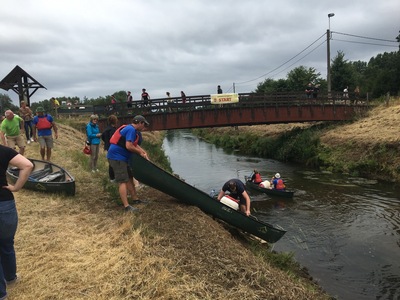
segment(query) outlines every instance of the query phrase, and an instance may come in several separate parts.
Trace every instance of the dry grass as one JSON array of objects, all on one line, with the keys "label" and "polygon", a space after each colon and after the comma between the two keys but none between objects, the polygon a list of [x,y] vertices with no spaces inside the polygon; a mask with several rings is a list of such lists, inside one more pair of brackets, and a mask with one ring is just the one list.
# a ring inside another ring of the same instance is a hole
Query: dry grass
[{"label": "dry grass", "polygon": [[[65,167],[77,178],[77,193],[75,197],[67,197],[24,190],[16,193],[20,221],[16,239],[18,266],[21,281],[9,289],[9,299],[161,299],[327,299],[323,294],[273,268],[255,256],[221,224],[203,213],[195,207],[187,206],[155,190],[145,187],[140,189],[139,196],[152,200],[150,204],[143,206],[139,215],[126,215],[104,190],[106,167],[104,157],[100,166],[105,173],[93,176],[88,171],[87,156],[83,160],[80,154],[84,139],[81,133],[67,126],[59,125],[60,138],[56,142],[52,161]],[[38,144],[32,144],[27,147],[27,157],[39,158]],[[147,133],[145,138],[150,138],[151,133]]]}]

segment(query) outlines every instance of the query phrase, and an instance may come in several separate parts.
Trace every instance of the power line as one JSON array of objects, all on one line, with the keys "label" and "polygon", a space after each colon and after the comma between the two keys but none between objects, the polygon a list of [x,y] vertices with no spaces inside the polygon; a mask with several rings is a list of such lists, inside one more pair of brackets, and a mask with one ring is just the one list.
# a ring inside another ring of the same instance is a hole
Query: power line
[{"label": "power line", "polygon": [[[237,83],[234,84],[238,85],[242,85],[243,88],[243,84],[252,82],[266,76],[279,69],[294,59],[308,49],[322,38],[325,34],[324,32],[317,40],[316,40],[300,52],[279,66],[265,74],[253,79]],[[398,41],[370,37],[350,34],[346,33],[331,31],[332,35],[334,33],[341,35],[351,36],[353,37],[373,40],[394,43],[398,43]],[[286,70],[304,58],[310,54],[326,42],[326,39],[316,47],[310,51],[305,55],[284,69],[279,72],[274,75],[276,75]],[[334,39],[336,41],[346,42],[380,46],[391,47],[397,47],[398,46],[394,46],[374,43],[360,42],[348,40]],[[232,88],[228,89],[231,90]],[[251,85],[246,85],[249,86]]]},{"label": "power line", "polygon": [[262,75],[258,77],[257,78],[242,82],[236,83],[237,84],[243,84],[257,80],[268,75],[273,72],[277,70],[289,62],[294,59],[309,48],[314,44],[320,40],[325,34],[324,32],[317,40],[316,40],[300,52],[293,57],[276,68],[267,73]]},{"label": "power line", "polygon": [[363,44],[372,45],[381,46],[397,48],[399,46],[391,45],[380,44],[364,42],[360,42],[348,40],[335,39],[333,40],[338,41],[352,43]]},{"label": "power line", "polygon": [[284,71],[291,67],[304,58],[313,52],[317,49],[324,44],[325,44],[326,40],[325,38],[325,40],[309,52],[299,59],[292,64],[287,67],[279,72],[275,74],[273,75],[275,75],[279,74]]},{"label": "power line", "polygon": [[363,36],[355,35],[351,34],[343,33],[332,31],[332,33],[333,33],[349,36],[361,38],[365,39],[369,39],[373,40],[389,42],[397,43],[398,41],[393,40],[389,40],[385,39],[375,38]]}]

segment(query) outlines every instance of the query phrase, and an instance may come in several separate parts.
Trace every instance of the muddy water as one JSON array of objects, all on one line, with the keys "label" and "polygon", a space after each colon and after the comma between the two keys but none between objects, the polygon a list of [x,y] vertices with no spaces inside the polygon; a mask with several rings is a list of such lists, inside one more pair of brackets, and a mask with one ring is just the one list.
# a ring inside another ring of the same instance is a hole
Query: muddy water
[{"label": "muddy water", "polygon": [[400,190],[391,184],[346,176],[339,176],[307,169],[302,166],[282,163],[277,161],[228,153],[196,138],[188,131],[170,131],[164,141],[163,147],[170,160],[173,170],[189,183],[206,192],[220,189],[224,182],[231,178],[244,179],[253,169],[257,168],[266,180],[276,173],[280,173],[289,188],[295,190],[294,200],[281,199],[249,191],[252,199],[252,213],[261,219],[273,224],[278,224],[288,231],[286,235],[272,247],[277,251],[293,252],[297,261],[309,270],[311,276],[331,295],[341,299],[400,299]]}]

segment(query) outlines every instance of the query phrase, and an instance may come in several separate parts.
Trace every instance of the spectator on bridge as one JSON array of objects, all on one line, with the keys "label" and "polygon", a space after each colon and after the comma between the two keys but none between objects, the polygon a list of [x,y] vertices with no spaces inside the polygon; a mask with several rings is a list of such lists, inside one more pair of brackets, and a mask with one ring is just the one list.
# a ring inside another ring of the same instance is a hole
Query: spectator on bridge
[{"label": "spectator on bridge", "polygon": [[186,96],[184,92],[183,91],[179,92],[181,93],[182,103],[185,104],[186,102]]},{"label": "spectator on bridge", "polygon": [[145,106],[149,106],[150,104],[150,97],[145,88],[142,89],[141,100],[143,101],[143,105]]},{"label": "spectator on bridge", "polygon": [[127,94],[127,106],[128,110],[130,108],[132,108],[133,96],[132,96],[130,91],[128,91]]},{"label": "spectator on bridge", "polygon": [[307,87],[306,87],[305,91],[307,98],[311,98],[312,96],[313,91],[313,87],[311,83],[308,83]]},{"label": "spectator on bridge", "polygon": [[220,85],[218,85],[217,88],[217,94],[222,94],[223,93],[222,89]]},{"label": "spectator on bridge", "polygon": [[343,91],[343,98],[348,99],[349,97],[348,91],[348,87],[347,85]]},{"label": "spectator on bridge", "polygon": [[172,108],[171,106],[173,102],[170,95],[170,92],[166,92],[167,100],[168,111],[171,112],[172,112]]},{"label": "spectator on bridge", "polygon": [[110,110],[116,110],[117,101],[116,100],[114,95],[112,95],[111,98],[111,107],[112,109]]},{"label": "spectator on bridge", "polygon": [[318,94],[320,90],[320,84],[316,84],[313,88],[313,94],[312,94],[314,99],[316,99],[318,96]]},{"label": "spectator on bridge", "polygon": [[355,96],[354,104],[357,104],[358,100],[360,96],[360,90],[359,86],[356,86],[356,87],[354,91],[354,98]]},{"label": "spectator on bridge", "polygon": [[51,103],[54,111],[54,115],[57,119],[58,115],[58,109],[60,105],[59,101],[55,98],[53,96],[50,100]]}]

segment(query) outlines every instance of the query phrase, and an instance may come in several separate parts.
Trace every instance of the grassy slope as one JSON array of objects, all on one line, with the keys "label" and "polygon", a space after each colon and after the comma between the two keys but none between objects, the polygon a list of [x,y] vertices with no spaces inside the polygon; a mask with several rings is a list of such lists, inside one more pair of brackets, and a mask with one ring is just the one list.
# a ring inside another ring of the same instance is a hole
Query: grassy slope
[{"label": "grassy slope", "polygon": [[[18,266],[21,281],[9,289],[9,299],[210,299],[324,299],[328,298],[309,284],[272,267],[269,263],[254,255],[248,248],[247,243],[235,237],[221,224],[194,207],[185,205],[153,189],[142,187],[139,191],[140,197],[150,199],[151,203],[142,207],[138,215],[124,215],[115,200],[115,194],[106,192],[113,189],[107,181],[105,154],[101,152],[100,174],[92,175],[88,167],[88,157],[81,154],[84,138],[83,134],[69,126],[60,125],[59,138],[56,142],[52,161],[68,169],[75,176],[77,184],[77,194],[73,198],[23,190],[16,194],[20,221],[15,243],[17,252]],[[27,146],[27,157],[40,158],[37,143]],[[154,135],[145,134],[144,139],[154,138]]]}]

